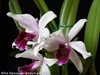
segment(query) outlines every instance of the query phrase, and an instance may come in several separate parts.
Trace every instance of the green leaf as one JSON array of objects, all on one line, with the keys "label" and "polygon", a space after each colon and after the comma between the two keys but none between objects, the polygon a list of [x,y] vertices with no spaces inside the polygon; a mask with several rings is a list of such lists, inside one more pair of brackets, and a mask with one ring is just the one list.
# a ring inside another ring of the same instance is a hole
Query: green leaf
[{"label": "green leaf", "polygon": [[64,0],[61,10],[60,15],[60,23],[59,28],[62,28],[64,24],[65,28],[63,30],[64,34],[67,34],[71,28],[74,24],[76,19],[77,12],[78,10],[79,0]]},{"label": "green leaf", "polygon": [[50,67],[50,69],[51,75],[60,75],[59,66],[56,64],[54,64],[54,65]]},{"label": "green leaf", "polygon": [[86,75],[87,72],[89,68],[92,64],[92,62],[91,64],[92,58],[89,58],[85,60],[84,59],[83,68],[84,69],[82,73],[78,75]]},{"label": "green leaf", "polygon": [[91,6],[88,16],[87,25],[86,23],[85,33],[84,40],[86,47],[87,51],[91,52],[92,53],[92,57],[88,58],[91,59],[90,61],[86,60],[85,63],[87,65],[85,69],[84,67],[85,72],[84,70],[82,74],[79,75],[86,75],[87,72],[90,67],[91,69],[92,64],[95,62],[95,58],[98,45],[99,38],[99,34],[100,22],[100,3],[99,5],[100,1],[100,0],[94,0]]},{"label": "green leaf", "polygon": [[[49,11],[49,9],[45,1],[43,0],[33,0],[39,9],[41,14],[43,15],[44,14],[48,11]],[[48,28],[52,30],[53,31],[57,30],[57,26],[54,20],[52,21],[48,24]]]},{"label": "green leaf", "polygon": [[74,24],[76,20],[77,12],[78,10],[79,0],[74,0],[72,5],[70,13],[68,19],[67,24],[70,25],[74,25]]},{"label": "green leaf", "polygon": [[61,22],[58,24],[62,25],[66,25],[68,20],[68,19],[71,9],[73,1],[74,0],[64,0],[64,1],[61,8],[60,13],[59,21],[60,20],[59,22]]},{"label": "green leaf", "polygon": [[[18,13],[16,14],[21,13],[22,13],[22,12],[19,5],[18,0],[10,0],[12,4],[15,11],[15,13]],[[10,5],[9,4],[9,6],[10,6]],[[13,10],[13,9],[12,8],[12,10]]]},{"label": "green leaf", "polygon": [[100,1],[100,0],[94,0],[90,9],[87,22],[85,30],[85,34],[84,41],[86,45],[87,50],[92,53],[93,60],[95,60],[96,52],[98,46],[99,36],[100,20],[100,3],[99,5]]},{"label": "green leaf", "polygon": [[90,67],[90,75],[98,75],[96,74],[95,63],[91,63],[92,59],[93,58],[89,58],[85,61],[84,59],[85,63],[83,63],[84,69],[82,73],[78,75],[86,75],[86,74]]},{"label": "green leaf", "polygon": [[63,65],[62,65],[61,69],[62,73],[62,75],[70,75],[68,74],[69,72],[68,67],[68,63]]},{"label": "green leaf", "polygon": [[11,12],[16,13],[12,0],[9,0],[9,8]]},{"label": "green leaf", "polygon": [[44,0],[33,0],[39,9],[41,13],[42,14],[47,13],[45,12],[49,11],[48,7]]},{"label": "green leaf", "polygon": [[95,63],[93,63],[91,68],[90,69],[90,75],[97,75],[95,65]]},{"label": "green leaf", "polygon": [[68,18],[70,14],[73,2],[73,0],[64,0],[64,1],[61,8],[60,13],[59,21],[60,19],[59,23],[60,21],[59,25],[59,29],[62,28],[63,28],[63,32],[66,36],[67,33],[66,32],[68,29],[69,31],[70,25],[67,25]]},{"label": "green leaf", "polygon": [[68,20],[66,25],[70,26],[66,29],[66,33],[68,33],[71,28],[75,23],[77,14],[79,2],[79,0],[74,0],[72,4],[71,10],[69,16],[68,15]]}]

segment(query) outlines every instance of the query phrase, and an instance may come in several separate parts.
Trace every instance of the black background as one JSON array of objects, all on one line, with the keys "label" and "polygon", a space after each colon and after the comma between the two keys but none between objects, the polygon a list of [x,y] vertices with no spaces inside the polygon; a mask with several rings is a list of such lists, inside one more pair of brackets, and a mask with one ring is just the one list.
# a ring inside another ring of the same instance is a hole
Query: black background
[{"label": "black background", "polygon": [[[11,48],[12,43],[17,36],[18,35],[18,31],[12,19],[6,16],[6,13],[9,12],[8,1],[6,0],[0,0],[0,58],[1,56],[0,61],[0,71],[15,71],[15,72],[17,71],[17,67],[22,65],[27,64],[31,61],[30,60],[24,59],[25,60],[19,59],[15,59],[14,56],[12,57],[9,55],[15,50]],[[27,13],[31,14],[35,17],[38,17],[39,19],[39,11],[35,4],[34,4],[32,0],[19,0],[23,13]],[[77,17],[76,21],[82,18],[87,18],[88,12],[92,2],[92,0],[80,0],[79,8],[78,10]],[[46,0],[47,3],[50,9],[51,10],[52,10],[56,13],[58,17],[56,19],[57,24],[59,20],[58,16],[59,18],[59,13],[63,0]],[[100,50],[98,46],[98,48],[95,64],[96,64],[97,74],[98,75],[100,75],[99,68],[100,70],[100,58],[99,60],[100,55],[98,54],[100,54]],[[83,37],[82,37],[84,33],[84,27],[81,32],[80,31],[79,36],[80,40],[83,40]],[[99,44],[100,46],[100,41]],[[27,61],[29,62],[26,62]]]}]

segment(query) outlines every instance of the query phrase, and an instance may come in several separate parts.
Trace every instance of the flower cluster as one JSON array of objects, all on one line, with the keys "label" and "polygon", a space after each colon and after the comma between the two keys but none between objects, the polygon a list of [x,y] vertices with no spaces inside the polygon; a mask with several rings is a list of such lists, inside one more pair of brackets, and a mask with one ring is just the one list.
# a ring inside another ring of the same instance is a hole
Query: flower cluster
[{"label": "flower cluster", "polygon": [[[19,35],[18,36],[13,43],[12,46],[14,46],[21,51],[23,52],[16,54],[15,58],[27,58],[32,59],[32,63],[28,64],[30,65],[21,66],[23,67],[18,67],[18,71],[22,74],[24,75],[25,72],[39,72],[40,75],[50,75],[50,72],[49,67],[55,64],[58,64],[58,66],[62,66],[62,65],[67,63],[70,59],[72,62],[78,70],[80,72],[84,71],[83,70],[83,67],[79,57],[76,52],[76,51],[80,53],[83,57],[85,59],[91,56],[91,53],[87,52],[85,46],[85,44],[81,41],[72,41],[73,39],[78,33],[82,28],[83,27],[85,22],[86,22],[86,19],[82,19],[77,22],[65,36],[62,31],[64,29],[62,28],[54,32],[50,33],[49,29],[46,26],[47,24],[55,18],[56,18],[56,14],[53,13],[55,12],[49,11],[41,17],[40,20],[39,20],[35,18],[29,14],[15,14],[11,12],[7,13],[7,15],[17,21],[21,27],[25,29],[25,31],[19,31]],[[51,58],[47,55],[51,54],[52,57]]]}]

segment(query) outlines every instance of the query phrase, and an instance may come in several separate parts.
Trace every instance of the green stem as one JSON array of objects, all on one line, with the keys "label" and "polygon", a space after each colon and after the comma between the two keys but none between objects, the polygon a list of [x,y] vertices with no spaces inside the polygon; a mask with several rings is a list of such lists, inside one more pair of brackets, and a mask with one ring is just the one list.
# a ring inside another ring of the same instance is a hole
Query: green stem
[{"label": "green stem", "polygon": [[90,75],[98,75],[96,73],[95,64],[93,63],[91,68],[90,69]]},{"label": "green stem", "polygon": [[[49,9],[45,1],[43,0],[33,0],[39,9],[41,14],[43,15],[44,14],[48,11],[49,11]],[[54,31],[57,30],[57,26],[54,20],[52,21],[48,24],[48,28],[52,30],[50,31]]]},{"label": "green stem", "polygon": [[62,65],[62,69],[61,67],[62,71],[62,75],[68,75],[68,71],[69,73],[68,68],[68,64],[64,64],[66,65]]},{"label": "green stem", "polygon": [[55,64],[54,65],[50,67],[50,69],[51,75],[60,75],[59,66]]}]

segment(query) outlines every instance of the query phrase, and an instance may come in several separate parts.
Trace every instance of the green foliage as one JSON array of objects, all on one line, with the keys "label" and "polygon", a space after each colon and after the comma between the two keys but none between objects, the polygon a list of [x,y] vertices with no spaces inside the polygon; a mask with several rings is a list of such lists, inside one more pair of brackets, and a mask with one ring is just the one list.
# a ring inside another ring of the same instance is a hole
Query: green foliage
[{"label": "green foliage", "polygon": [[[94,65],[95,59],[96,54],[98,45],[99,38],[99,34],[100,22],[100,3],[99,5],[100,1],[100,0],[94,0],[92,4],[89,12],[86,26],[85,31],[84,41],[86,46],[87,50],[92,53],[92,57],[89,58],[89,62],[88,60],[85,60],[86,64],[85,62],[86,65],[83,66],[85,67],[83,73],[80,75],[86,75],[87,72],[89,68],[93,71],[90,72],[94,72],[90,74],[94,74],[94,73],[95,69],[93,65]],[[96,72],[95,74],[96,75]]]}]

